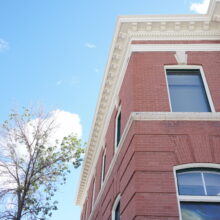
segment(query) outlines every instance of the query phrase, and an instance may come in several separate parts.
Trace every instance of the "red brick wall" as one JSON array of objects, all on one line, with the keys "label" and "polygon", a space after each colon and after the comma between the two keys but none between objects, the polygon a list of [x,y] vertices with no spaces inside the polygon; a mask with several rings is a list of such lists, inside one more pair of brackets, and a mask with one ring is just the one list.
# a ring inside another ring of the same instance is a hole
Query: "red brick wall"
[{"label": "red brick wall", "polygon": [[114,155],[114,151],[115,135],[115,119],[117,114],[117,110],[115,109],[114,109],[107,131],[105,139],[106,139],[106,144],[105,142],[106,150],[106,174],[108,170],[112,159]]},{"label": "red brick wall", "polygon": [[103,150],[102,150],[99,156],[98,161],[96,165],[96,169],[95,180],[96,187],[95,185],[95,192],[94,199],[96,200],[97,197],[101,187],[101,180],[102,164],[102,160]]},{"label": "red brick wall", "polygon": [[183,121],[179,122],[169,121],[134,121],[132,126],[124,143],[119,154],[118,159],[113,170],[112,174],[109,179],[103,193],[93,214],[93,219],[97,219],[101,220],[110,219],[112,207],[115,199],[120,192],[121,194],[121,212],[122,220],[143,219],[159,219],[163,220],[167,219],[178,220],[178,212],[175,186],[173,172],[173,167],[180,164],[207,162],[205,163],[220,163],[220,122],[190,122]]},{"label": "red brick wall", "polygon": [[[164,67],[166,65],[178,65],[174,56],[175,52],[136,52],[131,55],[130,60],[120,92],[119,96],[121,101],[122,111],[122,131],[125,126],[131,111],[144,112],[165,112],[170,111]],[[207,82],[216,111],[220,111],[220,94],[219,90],[220,80],[219,73],[220,75],[220,52],[187,52],[188,56],[188,65],[201,65],[203,68]]]},{"label": "red brick wall", "polygon": [[[170,111],[169,106],[167,92],[166,82],[165,78],[164,65],[178,64],[177,63],[173,52],[147,52],[149,53],[143,52],[136,52],[131,55],[131,60],[133,60],[133,69],[132,73],[133,77],[133,102],[132,111],[148,112],[161,111]],[[129,98],[128,96],[124,98]]]},{"label": "red brick wall", "polygon": [[[106,220],[111,219],[111,212],[114,201],[118,194],[121,193],[121,214],[122,220],[140,220],[144,219],[153,220],[178,220],[178,213],[175,184],[174,185],[173,166],[181,164],[206,162],[209,163],[220,163],[220,122],[204,122],[164,121],[136,121],[132,125],[119,154],[108,181],[92,215],[92,220]],[[130,113],[134,111],[145,112],[151,112],[160,111],[165,112],[170,111],[165,76],[164,65],[177,65],[176,60],[174,56],[175,52],[137,52],[132,54],[128,66],[121,88],[119,95],[121,107],[122,132],[127,122]],[[188,52],[188,64],[193,65],[202,65],[214,104],[216,111],[220,111],[220,93],[219,89],[220,81],[220,52]],[[113,111],[106,135],[106,174],[108,170],[114,155],[115,121],[117,110]],[[95,200],[101,188],[101,175],[102,151],[100,154],[96,168],[96,183]],[[92,186],[90,186],[88,197],[88,203],[91,203],[92,193]],[[91,204],[88,207],[89,213],[91,210]]]}]

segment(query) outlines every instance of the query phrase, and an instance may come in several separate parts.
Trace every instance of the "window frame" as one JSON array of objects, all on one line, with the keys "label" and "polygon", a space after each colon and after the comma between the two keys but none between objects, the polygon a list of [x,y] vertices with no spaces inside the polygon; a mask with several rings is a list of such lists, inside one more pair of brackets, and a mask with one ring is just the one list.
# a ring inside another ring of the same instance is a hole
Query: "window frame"
[{"label": "window frame", "polygon": [[220,171],[220,164],[206,163],[193,163],[191,164],[187,164],[175,166],[173,169],[174,179],[175,180],[176,194],[177,198],[179,215],[179,219],[182,220],[182,217],[180,203],[183,202],[198,202],[215,203],[220,203],[220,196],[199,196],[183,195],[179,195],[179,192],[177,178],[177,172],[183,170],[187,170],[188,168],[190,173],[190,169],[195,168],[199,170],[200,169],[216,169]]},{"label": "window frame", "polygon": [[101,180],[102,185],[104,181],[106,176],[106,148],[103,152],[102,159],[102,165]]},{"label": "window frame", "polygon": [[83,219],[87,219],[88,215],[87,217],[88,213],[88,198],[86,199],[85,212],[85,218]]},{"label": "window frame", "polygon": [[[183,69],[184,70],[199,70],[204,87],[207,98],[210,108],[210,113],[213,112],[215,112],[215,108],[213,103],[210,91],[208,85],[203,68],[202,66],[196,65],[167,65],[165,66],[164,67],[165,77],[166,81],[167,91],[169,103],[170,111],[173,112],[172,107],[170,93],[169,87],[168,83],[167,72],[168,69],[179,70]],[[193,112],[188,112],[191,113]],[[198,112],[201,113],[203,112]]]},{"label": "window frame", "polygon": [[93,186],[92,197],[92,209],[93,209],[95,202],[95,194],[96,187],[95,183],[96,185],[96,180],[94,176]]},{"label": "window frame", "polygon": [[112,207],[112,220],[115,220],[115,212],[119,202],[120,202],[121,198],[121,197],[120,193],[116,198]]},{"label": "window frame", "polygon": [[120,143],[122,135],[121,130],[121,120],[120,123],[120,139],[118,143],[117,144],[118,132],[118,121],[119,115],[121,118],[121,106],[119,106],[117,110],[117,113],[115,119],[115,149],[114,153],[116,153],[117,149],[118,150]]}]

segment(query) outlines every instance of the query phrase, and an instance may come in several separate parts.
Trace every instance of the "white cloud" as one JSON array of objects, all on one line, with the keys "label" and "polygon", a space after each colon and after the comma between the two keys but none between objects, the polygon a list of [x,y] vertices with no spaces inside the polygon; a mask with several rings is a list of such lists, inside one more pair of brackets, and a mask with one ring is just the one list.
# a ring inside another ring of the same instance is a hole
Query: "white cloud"
[{"label": "white cloud", "polygon": [[82,135],[82,126],[80,122],[80,118],[79,115],[61,110],[54,110],[56,111],[52,111],[50,117],[52,118],[50,119],[55,119],[57,126],[57,128],[54,133],[52,139],[55,139],[62,140],[64,136],[66,136],[72,133],[77,135],[80,139]]},{"label": "white cloud", "polygon": [[96,45],[91,43],[85,43],[85,47],[86,47],[91,49],[96,48]]},{"label": "white cloud", "polygon": [[194,11],[200,14],[204,14],[207,13],[208,8],[209,6],[210,0],[203,0],[202,3],[192,3],[190,7],[190,10],[193,11]]},{"label": "white cloud", "polygon": [[[79,115],[61,110],[57,109],[57,110],[52,111],[47,118],[47,119],[41,128],[41,131],[44,131],[49,125],[53,120],[54,122],[54,127],[53,131],[48,138],[47,146],[51,145],[49,146],[56,144],[56,141],[60,141],[58,142],[61,143],[62,139],[66,136],[73,134],[80,138],[82,137],[82,126],[80,122],[80,118]],[[17,131],[13,129],[11,135],[9,136],[0,136],[0,157],[2,156],[3,157],[8,155],[7,144],[9,141],[7,141],[10,137],[10,142],[11,144],[12,142],[15,147],[14,148],[19,156],[22,158],[26,158],[28,153],[25,145],[20,143],[18,139],[17,141],[16,135]],[[26,134],[30,143],[33,143],[34,138],[33,135],[33,131],[36,130],[36,126],[40,123],[37,122],[41,119],[37,118],[32,120],[25,125]],[[0,165],[1,167],[1,162]]]},{"label": "white cloud", "polygon": [[[51,112],[50,113],[47,119],[47,123],[45,124],[45,128],[43,126],[42,130],[44,130],[49,124],[49,123],[53,121],[55,122],[54,124],[55,128],[49,138],[48,143],[51,145],[55,144],[55,143],[57,139],[60,143],[64,137],[69,135],[72,134],[76,135],[80,139],[82,135],[82,127],[80,123],[80,119],[79,115],[61,110],[58,109]],[[32,134],[33,127],[38,124],[38,118],[31,120],[27,125],[27,130],[30,134],[30,140],[33,139]]]},{"label": "white cloud", "polygon": [[2,39],[0,39],[0,51],[5,50],[3,49],[8,49],[9,47],[9,43],[6,41]]}]

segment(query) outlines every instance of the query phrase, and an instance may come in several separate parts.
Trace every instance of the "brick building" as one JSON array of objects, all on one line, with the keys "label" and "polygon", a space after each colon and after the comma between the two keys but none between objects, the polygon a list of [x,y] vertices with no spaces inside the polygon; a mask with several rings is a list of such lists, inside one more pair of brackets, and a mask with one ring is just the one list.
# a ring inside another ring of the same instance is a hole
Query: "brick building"
[{"label": "brick building", "polygon": [[220,220],[220,214],[220,53],[220,0],[211,0],[207,14],[203,15],[153,16],[131,16],[119,17],[117,24],[101,91],[96,111],[80,180],[76,203],[82,207],[81,220],[179,220]]}]

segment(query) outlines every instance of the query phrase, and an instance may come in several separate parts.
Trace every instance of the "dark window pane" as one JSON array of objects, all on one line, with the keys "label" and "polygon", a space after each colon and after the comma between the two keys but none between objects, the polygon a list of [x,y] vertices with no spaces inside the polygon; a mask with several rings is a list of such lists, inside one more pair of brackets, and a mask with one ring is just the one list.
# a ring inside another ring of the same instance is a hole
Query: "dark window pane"
[{"label": "dark window pane", "polygon": [[119,144],[121,136],[121,113],[119,113],[117,120],[117,146]]},{"label": "dark window pane", "polygon": [[202,180],[202,177],[200,172],[190,172],[186,173],[177,173],[177,177],[178,185],[179,195],[201,195],[201,196],[205,195],[204,188]]},{"label": "dark window pane", "polygon": [[220,220],[220,204],[218,203],[209,203],[185,202],[181,202],[180,207],[181,205],[181,208],[182,220]]},{"label": "dark window pane", "polygon": [[200,71],[198,70],[167,70],[167,76],[170,96],[172,108],[172,111],[177,112],[209,112],[211,111],[201,76]]},{"label": "dark window pane", "polygon": [[106,155],[104,155],[103,162],[103,170],[102,181],[104,181],[105,177],[105,171],[106,167],[105,169],[106,165]]},{"label": "dark window pane", "polygon": [[220,197],[220,173],[204,173],[204,178],[206,187],[207,195],[210,196],[215,196],[219,195]]},{"label": "dark window pane", "polygon": [[120,220],[120,202],[119,202],[116,208],[115,213],[115,220]]}]

